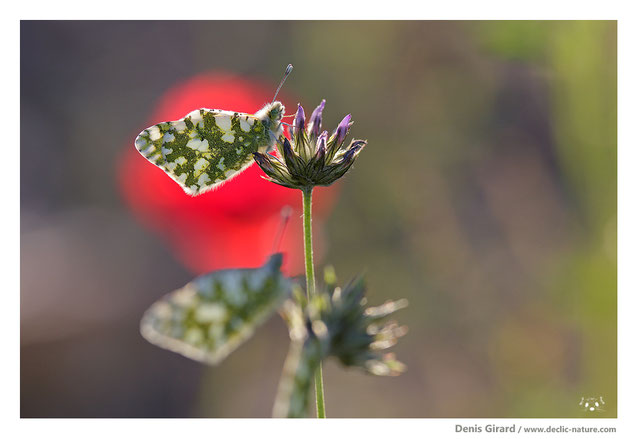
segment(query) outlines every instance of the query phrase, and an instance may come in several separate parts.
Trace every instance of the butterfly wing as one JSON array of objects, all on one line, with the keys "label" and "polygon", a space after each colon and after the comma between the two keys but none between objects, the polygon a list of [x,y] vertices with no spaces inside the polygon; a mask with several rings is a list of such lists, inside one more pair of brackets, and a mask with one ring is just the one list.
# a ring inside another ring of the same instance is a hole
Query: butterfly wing
[{"label": "butterfly wing", "polygon": [[281,272],[282,254],[274,254],[263,267],[252,269],[233,269],[217,271],[197,278],[184,287],[169,294],[151,306],[141,320],[141,333],[148,341],[161,347],[178,353],[192,359],[210,364],[217,364],[254,333],[255,328],[266,320],[278,308],[290,291],[290,280],[283,276]]},{"label": "butterfly wing", "polygon": [[197,195],[212,189],[236,175],[253,163],[253,152],[262,152],[271,148],[273,144],[273,138],[268,127],[258,116],[241,113],[207,109],[198,109],[176,121],[165,122],[150,127],[142,131],[135,140],[136,149],[149,161],[162,169],[190,195]]}]

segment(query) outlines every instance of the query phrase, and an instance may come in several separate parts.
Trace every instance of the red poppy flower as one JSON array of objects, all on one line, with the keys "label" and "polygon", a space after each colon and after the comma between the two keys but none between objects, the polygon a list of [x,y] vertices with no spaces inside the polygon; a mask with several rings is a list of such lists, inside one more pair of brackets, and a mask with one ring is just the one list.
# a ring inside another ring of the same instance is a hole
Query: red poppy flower
[{"label": "red poppy flower", "polygon": [[[253,267],[262,265],[272,251],[280,220],[281,209],[288,204],[293,210],[287,229],[279,247],[286,255],[284,268],[290,275],[303,271],[303,251],[300,191],[282,187],[265,180],[259,167],[254,165],[216,190],[194,197],[188,195],[160,169],[143,158],[135,149],[132,140],[126,146],[119,164],[119,182],[124,199],[134,213],[142,222],[168,241],[178,258],[196,274],[224,268]],[[162,96],[147,123],[138,130],[161,121],[177,120],[196,108],[217,108],[253,114],[266,103],[274,90],[273,86],[227,74],[212,73],[200,75],[174,87]],[[336,190],[334,186],[327,188],[316,188],[313,200],[313,228],[318,238],[321,234],[321,219],[326,216],[335,199]],[[321,239],[316,239],[317,249],[321,254]]]}]

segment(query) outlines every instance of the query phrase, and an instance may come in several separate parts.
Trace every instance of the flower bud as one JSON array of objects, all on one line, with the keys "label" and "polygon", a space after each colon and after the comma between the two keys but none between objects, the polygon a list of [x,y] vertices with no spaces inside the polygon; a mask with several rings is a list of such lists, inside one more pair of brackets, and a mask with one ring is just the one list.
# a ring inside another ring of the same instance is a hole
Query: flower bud
[{"label": "flower bud", "polygon": [[325,165],[326,151],[327,131],[325,131],[316,139],[317,147],[316,152],[309,165],[309,174],[311,180],[316,181],[321,174],[324,169]]},{"label": "flower bud", "polygon": [[266,173],[270,172],[274,170],[271,164],[267,159],[264,154],[258,152],[254,152],[253,155],[255,161]]},{"label": "flower bud", "polygon": [[288,172],[286,168],[281,161],[272,155],[255,152],[253,156],[255,160],[262,170],[270,177],[270,181],[276,182],[280,180],[284,180],[290,178],[290,174]]},{"label": "flower bud", "polygon": [[357,140],[359,141],[353,141],[350,146],[346,153],[344,155],[342,161],[345,162],[349,162],[353,160],[361,149],[365,146],[367,142],[362,140]]},{"label": "flower bud", "polygon": [[325,131],[321,133],[317,139],[317,151],[315,156],[318,161],[319,158],[323,159],[323,156],[324,158],[326,153],[327,135],[327,131]]},{"label": "flower bud", "polygon": [[300,131],[303,131],[305,127],[305,114],[303,108],[299,103],[298,107],[293,124],[293,129],[294,135],[299,135]]},{"label": "flower bud", "polygon": [[336,130],[336,142],[339,148],[344,141],[351,125],[351,116],[349,113],[339,124]]},{"label": "flower bud", "polygon": [[287,161],[292,159],[294,155],[294,152],[290,143],[290,142],[287,138],[283,138],[283,147],[284,159]]},{"label": "flower bud", "polygon": [[311,137],[317,138],[320,132],[322,124],[322,113],[325,106],[325,98],[320,104],[320,105],[316,107],[311,116],[309,122],[308,127],[308,131]]},{"label": "flower bud", "polygon": [[283,156],[285,163],[285,165],[290,173],[294,175],[299,172],[303,165],[299,156],[295,153],[291,144],[289,140],[283,137]]}]

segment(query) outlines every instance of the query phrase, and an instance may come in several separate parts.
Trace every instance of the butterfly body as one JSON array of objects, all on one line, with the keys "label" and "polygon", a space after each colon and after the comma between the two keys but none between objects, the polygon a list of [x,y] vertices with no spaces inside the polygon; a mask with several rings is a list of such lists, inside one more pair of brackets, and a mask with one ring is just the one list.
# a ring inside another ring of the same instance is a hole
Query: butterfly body
[{"label": "butterfly body", "polygon": [[212,189],[233,177],[253,163],[253,152],[265,152],[271,150],[284,129],[281,124],[285,109],[280,102],[276,101],[266,105],[254,115],[243,113],[204,108],[193,111],[181,119],[157,124],[142,131],[135,140],[136,149],[149,161],[162,169],[190,195],[197,195]]}]

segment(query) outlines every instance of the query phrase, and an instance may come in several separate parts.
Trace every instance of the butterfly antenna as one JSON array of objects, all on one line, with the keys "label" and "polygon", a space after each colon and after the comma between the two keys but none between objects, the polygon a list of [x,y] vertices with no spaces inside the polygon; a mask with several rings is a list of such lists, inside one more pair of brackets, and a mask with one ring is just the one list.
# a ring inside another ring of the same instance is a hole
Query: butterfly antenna
[{"label": "butterfly antenna", "polygon": [[286,204],[281,210],[281,218],[278,230],[273,245],[273,253],[278,252],[283,238],[284,233],[292,213],[292,208]]},{"label": "butterfly antenna", "polygon": [[276,91],[271,103],[274,102],[280,90],[288,76],[292,71],[293,69],[293,65],[289,63],[285,70],[283,77]]}]

